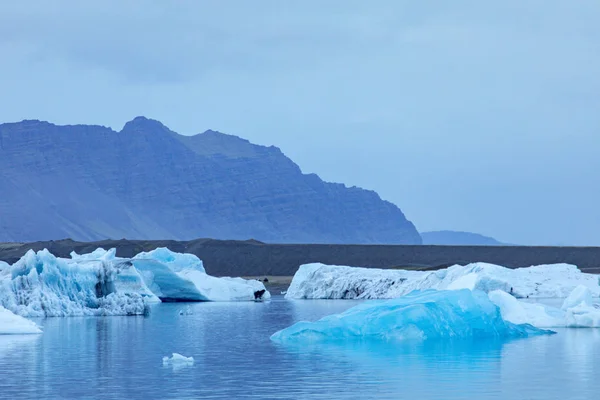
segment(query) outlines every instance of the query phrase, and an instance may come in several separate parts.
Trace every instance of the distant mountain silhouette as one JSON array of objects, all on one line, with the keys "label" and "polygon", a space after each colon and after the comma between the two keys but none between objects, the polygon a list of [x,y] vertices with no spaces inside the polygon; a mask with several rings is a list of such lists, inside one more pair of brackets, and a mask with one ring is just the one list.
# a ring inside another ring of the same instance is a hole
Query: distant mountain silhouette
[{"label": "distant mountain silhouette", "polygon": [[211,131],[189,137],[176,134],[157,121],[138,117],[126,124],[120,133],[104,126],[81,125],[58,126],[47,122],[32,120],[0,125],[0,241],[28,241],[70,238],[84,241],[111,238],[184,240],[201,237],[220,239],[255,239],[267,242],[290,243],[345,243],[420,244],[421,239],[414,226],[394,204],[382,200],[375,192],[322,181],[316,174],[302,174],[300,168],[275,147],[258,146],[238,137]]},{"label": "distant mountain silhouette", "polygon": [[422,232],[421,235],[423,244],[428,245],[485,245],[489,246],[500,245],[504,245],[504,244],[491,237],[484,236],[476,233],[444,230],[445,231],[440,231]]}]

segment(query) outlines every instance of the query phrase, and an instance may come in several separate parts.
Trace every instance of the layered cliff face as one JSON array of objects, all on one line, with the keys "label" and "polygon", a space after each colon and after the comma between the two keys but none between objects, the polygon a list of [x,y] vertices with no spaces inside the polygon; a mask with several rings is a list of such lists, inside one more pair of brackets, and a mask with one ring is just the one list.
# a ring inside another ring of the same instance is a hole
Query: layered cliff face
[{"label": "layered cliff face", "polygon": [[100,126],[59,126],[39,121],[26,121],[0,125],[0,241],[35,241],[69,237],[81,240],[94,240],[106,238],[169,239],[188,239],[200,237],[223,239],[256,239],[268,242],[289,243],[420,243],[421,239],[414,226],[395,205],[380,199],[375,192],[324,182],[314,174],[306,175],[277,148],[258,146],[237,137],[212,131],[189,137],[176,134],[157,121],[139,117],[130,122],[119,132]]}]

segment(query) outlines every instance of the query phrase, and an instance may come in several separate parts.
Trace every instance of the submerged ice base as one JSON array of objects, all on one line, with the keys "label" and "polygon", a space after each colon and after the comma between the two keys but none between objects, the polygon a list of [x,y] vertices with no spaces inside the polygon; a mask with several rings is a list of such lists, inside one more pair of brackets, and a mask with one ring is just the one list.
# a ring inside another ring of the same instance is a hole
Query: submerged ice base
[{"label": "submerged ice base", "polygon": [[457,265],[435,271],[423,271],[389,270],[317,264],[302,265],[294,276],[286,295],[287,299],[390,299],[405,295],[415,290],[435,289],[439,290],[454,289],[468,289],[489,292],[496,290],[501,290],[520,298],[566,298],[576,286],[582,285],[589,289],[593,297],[600,297],[599,275],[582,273],[576,266],[565,264],[544,265],[513,269],[486,263],[475,263],[464,266]]},{"label": "submerged ice base", "polygon": [[272,335],[271,340],[278,342],[309,342],[361,340],[393,342],[413,340],[498,338],[507,339],[549,334],[554,332],[540,329],[528,324],[515,324],[503,319],[499,309],[483,291],[462,290],[442,291],[431,290],[420,292],[418,291],[396,299],[363,303],[342,313],[325,317],[315,322],[299,322]]}]

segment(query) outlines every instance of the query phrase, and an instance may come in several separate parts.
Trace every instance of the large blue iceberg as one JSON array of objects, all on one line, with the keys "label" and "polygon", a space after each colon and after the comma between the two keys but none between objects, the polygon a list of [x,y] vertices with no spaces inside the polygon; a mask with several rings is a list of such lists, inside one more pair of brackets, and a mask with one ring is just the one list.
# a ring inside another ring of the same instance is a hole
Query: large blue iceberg
[{"label": "large blue iceberg", "polygon": [[499,309],[483,291],[462,290],[442,291],[431,290],[414,292],[394,300],[366,302],[339,314],[327,316],[316,322],[299,322],[272,335],[271,340],[278,342],[321,342],[326,341],[369,340],[392,342],[411,340],[500,338],[505,339],[527,337],[555,333],[551,331],[536,328],[528,324],[514,324],[503,319]]},{"label": "large blue iceberg", "polygon": [[145,313],[147,302],[159,302],[158,297],[151,292],[136,269],[127,264],[111,262],[109,252],[103,257],[81,256],[77,261],[55,257],[47,250],[36,252],[29,250],[16,264],[0,269],[0,305],[16,314],[27,317],[105,315],[137,315]]},{"label": "large blue iceberg", "polygon": [[105,250],[100,248],[88,254],[71,253],[71,259],[55,257],[47,249],[37,252],[29,251],[13,265],[0,262],[0,305],[12,313],[25,317],[55,317],[101,315],[141,315],[148,311],[148,304],[163,301],[253,301],[270,299],[270,295],[262,283],[255,280],[246,280],[239,278],[215,277],[207,275],[200,259],[194,255],[177,253],[163,247],[131,258],[117,258],[115,249]]}]

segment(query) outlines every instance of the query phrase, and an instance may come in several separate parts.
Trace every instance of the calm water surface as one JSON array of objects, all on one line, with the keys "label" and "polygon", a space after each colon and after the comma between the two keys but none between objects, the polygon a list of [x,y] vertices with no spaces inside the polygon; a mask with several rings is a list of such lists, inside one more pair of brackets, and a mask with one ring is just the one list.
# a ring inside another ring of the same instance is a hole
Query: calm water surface
[{"label": "calm water surface", "polygon": [[[561,330],[557,335],[500,343],[492,341],[466,344],[439,344],[397,346],[365,345],[288,347],[274,344],[268,339],[271,334],[300,320],[313,320],[332,313],[341,312],[357,303],[350,301],[287,301],[278,295],[269,303],[223,303],[161,304],[154,307],[150,317],[54,318],[39,321],[45,328],[42,336],[0,336],[0,399],[232,399],[240,398],[273,399],[489,399],[593,399],[600,393],[600,329]],[[195,357],[195,366],[179,368],[162,366],[162,357],[175,352]],[[179,311],[189,308],[191,315],[179,315]]]}]

